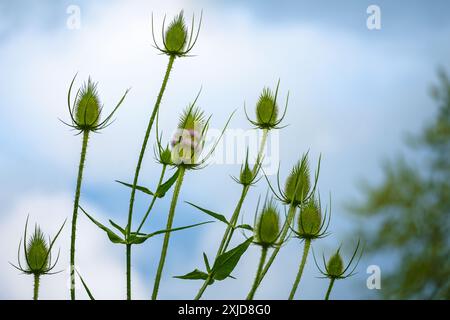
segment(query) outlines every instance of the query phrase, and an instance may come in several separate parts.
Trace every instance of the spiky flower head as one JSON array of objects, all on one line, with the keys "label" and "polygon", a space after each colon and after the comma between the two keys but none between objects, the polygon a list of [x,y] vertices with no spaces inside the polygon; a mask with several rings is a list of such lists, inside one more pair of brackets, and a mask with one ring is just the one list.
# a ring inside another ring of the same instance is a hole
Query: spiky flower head
[{"label": "spiky flower head", "polygon": [[172,163],[172,153],[168,145],[167,144],[166,148],[160,150],[159,154],[159,158],[158,160],[161,164],[166,165],[171,165]]},{"label": "spiky flower head", "polygon": [[94,83],[90,78],[84,84],[80,90],[76,98],[75,107],[74,113],[75,119],[79,127],[89,130],[95,128],[99,123],[101,111],[100,101],[97,90],[97,83]]},{"label": "spiky flower head", "polygon": [[332,278],[340,278],[344,272],[344,264],[341,256],[339,250],[332,256],[331,256],[327,264],[327,268],[326,269],[329,277]]},{"label": "spiky flower head", "polygon": [[302,160],[297,163],[292,170],[286,181],[285,188],[285,192],[284,190],[286,200],[288,203],[292,203],[294,205],[298,205],[303,204],[309,193],[311,187],[309,166],[306,154],[302,159]]},{"label": "spiky flower head", "polygon": [[[25,224],[24,236],[23,241],[21,240],[19,244],[17,265],[10,263],[15,268],[26,274],[33,274],[37,276],[48,274],[53,270],[57,263],[59,258],[59,253],[54,263],[52,263],[52,257],[51,252],[54,244],[61,232],[65,224],[65,221],[54,238],[47,241],[41,229],[36,225],[33,233],[29,239],[27,235],[28,221],[28,217]],[[22,266],[20,255],[22,244],[23,244],[25,259],[25,266]]]},{"label": "spiky flower head", "polygon": [[314,198],[310,198],[304,206],[301,207],[300,212],[298,219],[298,229],[297,233],[299,237],[306,239],[311,239],[319,236],[320,231],[321,233],[322,221],[322,216],[320,206]]},{"label": "spiky flower head", "polygon": [[172,21],[167,28],[165,32],[164,43],[165,48],[167,52],[175,55],[179,54],[183,52],[185,48],[187,43],[188,31],[187,27],[185,23],[183,11],[181,11]]},{"label": "spiky flower head", "polygon": [[272,200],[266,202],[260,215],[255,229],[255,236],[257,243],[261,245],[266,247],[273,246],[276,242],[279,236],[280,230],[279,214],[276,206]]},{"label": "spiky flower head", "polygon": [[257,122],[261,128],[270,128],[276,126],[278,121],[278,115],[279,111],[276,99],[270,88],[265,87],[260,96],[256,106],[256,114]]},{"label": "spiky flower head", "polygon": [[198,108],[191,105],[185,109],[181,117],[175,134],[171,142],[172,148],[172,162],[176,164],[186,164],[191,165],[196,163],[200,155],[204,145],[205,137],[207,126],[207,122],[205,121],[204,112]]},{"label": "spiky flower head", "polygon": [[39,274],[48,267],[49,257],[49,245],[46,240],[43,233],[40,228],[36,225],[34,232],[28,242],[27,248],[26,255],[27,268],[29,272],[35,274]]}]

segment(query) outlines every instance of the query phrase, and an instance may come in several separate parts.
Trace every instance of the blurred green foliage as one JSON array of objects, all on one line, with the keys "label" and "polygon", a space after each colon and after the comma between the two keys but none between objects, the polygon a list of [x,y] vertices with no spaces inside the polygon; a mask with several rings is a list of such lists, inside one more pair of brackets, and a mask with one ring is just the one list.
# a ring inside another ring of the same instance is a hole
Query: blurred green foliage
[{"label": "blurred green foliage", "polygon": [[364,200],[358,205],[351,208],[361,220],[361,238],[366,239],[365,255],[385,254],[386,259],[392,258],[395,266],[392,270],[382,269],[382,287],[379,293],[383,299],[450,299],[450,163],[450,80],[444,71],[439,71],[439,84],[432,87],[432,95],[438,106],[436,116],[419,135],[408,139],[409,146],[417,157],[401,157],[384,165],[383,181],[377,186],[364,186]]}]

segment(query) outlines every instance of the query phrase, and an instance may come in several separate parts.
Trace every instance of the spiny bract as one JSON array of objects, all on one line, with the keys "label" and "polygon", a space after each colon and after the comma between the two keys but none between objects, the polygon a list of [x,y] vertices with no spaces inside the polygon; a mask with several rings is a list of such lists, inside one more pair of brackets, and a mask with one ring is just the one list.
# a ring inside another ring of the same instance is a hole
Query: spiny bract
[{"label": "spiny bract", "polygon": [[260,127],[264,128],[268,128],[276,126],[277,122],[278,114],[278,106],[276,102],[275,98],[273,94],[269,88],[264,88],[262,93],[260,96],[256,106],[256,111],[257,121]]},{"label": "spiny bract", "polygon": [[33,234],[28,243],[26,254],[26,259],[28,267],[28,271],[32,273],[39,273],[48,266],[48,245],[43,233],[40,228],[36,226],[35,230]]},{"label": "spiny bract", "polygon": [[310,190],[310,175],[309,168],[306,156],[296,165],[295,165],[287,179],[285,187],[285,195],[287,202],[292,203],[296,205],[303,203],[308,194]]},{"label": "spiny bract", "polygon": [[98,125],[100,118],[101,107],[100,106],[100,100],[98,96],[97,89],[97,84],[92,82],[93,81],[89,78],[87,82],[83,86],[77,96],[75,107],[75,118],[78,125],[82,128],[87,129],[94,128]]},{"label": "spiny bract", "polygon": [[270,203],[266,204],[259,218],[259,220],[255,230],[255,235],[258,243],[264,246],[270,246],[276,243],[280,230],[279,219],[279,215],[277,209],[273,203],[269,202]]},{"label": "spiny bract", "polygon": [[313,238],[318,235],[320,231],[322,220],[319,204],[312,198],[301,208],[298,220],[298,235],[303,238]]},{"label": "spiny bract", "polygon": [[181,11],[172,21],[169,25],[165,33],[165,49],[170,53],[176,54],[182,52],[186,46],[187,40],[188,31],[184,20],[183,11]]}]

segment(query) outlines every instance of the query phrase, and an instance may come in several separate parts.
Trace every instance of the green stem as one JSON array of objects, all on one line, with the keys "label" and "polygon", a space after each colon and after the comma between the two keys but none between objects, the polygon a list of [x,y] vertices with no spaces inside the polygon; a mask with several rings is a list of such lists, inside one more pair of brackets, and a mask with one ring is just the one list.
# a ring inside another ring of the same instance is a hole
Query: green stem
[{"label": "green stem", "polygon": [[[224,238],[227,239],[224,246],[221,247],[219,254],[221,254],[226,251],[233,236],[239,215],[244,201],[250,186],[246,185],[248,186],[243,186],[241,197],[236,207],[232,217],[230,220],[230,224],[225,233]],[[268,133],[268,129],[263,129],[263,132],[259,147],[255,164],[252,170],[253,175],[255,175],[262,160],[264,149],[267,139]]]},{"label": "green stem", "polygon": [[204,282],[202,286],[194,299],[195,300],[199,300],[203,294],[209,284],[211,280],[211,276],[209,274],[207,278]]},{"label": "green stem", "polygon": [[[160,259],[155,280],[152,296],[152,300],[156,300],[157,298],[159,287],[164,266],[168,247],[170,238],[170,232],[166,232],[164,238]],[[172,199],[169,212],[168,217],[166,228],[167,230],[171,229],[175,213],[177,202],[180,192],[185,172],[185,168],[182,166],[179,167],[179,172]]]},{"label": "green stem", "polygon": [[259,281],[260,284],[270,268],[278,253],[281,247],[281,245],[286,239],[288,232],[289,232],[291,223],[295,216],[296,210],[296,206],[292,205],[291,205],[289,209],[288,215],[282,229],[279,240],[280,244],[280,245],[275,248],[270,257],[261,274]]},{"label": "green stem", "polygon": [[300,266],[296,278],[289,296],[289,300],[293,300],[295,294],[297,290],[299,283],[301,279],[304,268],[305,267],[307,258],[311,243],[311,239],[305,239],[303,254]]},{"label": "green stem", "polygon": [[260,260],[254,282],[251,289],[249,293],[248,292],[247,300],[253,300],[255,293],[259,285],[259,278],[266,259],[267,255],[268,248],[264,246],[263,245],[262,250]]},{"label": "green stem", "polygon": [[35,274],[34,277],[34,293],[33,298],[34,300],[38,300],[39,289],[40,281],[40,276],[37,274]]},{"label": "green stem", "polygon": [[[134,202],[135,198],[136,188],[138,182],[140,171],[150,134],[155,118],[158,112],[159,108],[164,92],[166,88],[170,73],[172,69],[174,61],[176,56],[171,55],[168,63],[163,81],[156,101],[150,118],[147,127],[143,142],[141,148],[137,164],[136,166],[130,198],[128,217],[128,220],[126,228],[126,238],[130,237]],[[127,264],[127,292],[131,290],[131,271],[128,267],[128,262]],[[131,251],[131,249],[126,249]]]},{"label": "green stem", "polygon": [[127,300],[131,300],[131,244],[127,244],[126,247],[126,269],[127,287]]},{"label": "green stem", "polygon": [[83,174],[88,142],[89,136],[89,130],[84,130],[83,135],[82,146],[78,171],[77,183],[76,187],[74,203],[72,221],[71,237],[70,258],[70,286],[71,300],[75,300],[75,253],[76,231],[76,227],[78,214],[79,202],[80,197]]},{"label": "green stem", "polygon": [[325,300],[329,300],[329,297],[334,284],[335,280],[333,277],[330,281],[330,283],[326,293]]},{"label": "green stem", "polygon": [[[246,196],[249,189],[249,185],[243,185],[241,195],[230,220],[230,222],[227,226],[220,245],[218,250],[216,254],[216,259],[221,254],[225,252],[228,247],[233,235],[240,213],[243,204]],[[256,174],[257,171],[263,156],[263,153],[267,138],[269,129],[263,129],[263,133],[262,137],[258,151],[256,162],[252,170],[253,174]],[[207,278],[197,294],[196,299],[200,299],[202,295],[209,283],[209,281]]]},{"label": "green stem", "polygon": [[161,186],[165,173],[167,167],[168,166],[164,164],[162,169],[160,177],[151,202],[148,208],[146,213],[143,218],[136,232],[137,233],[139,233],[143,226],[156,201],[157,197],[156,193],[160,186]]}]

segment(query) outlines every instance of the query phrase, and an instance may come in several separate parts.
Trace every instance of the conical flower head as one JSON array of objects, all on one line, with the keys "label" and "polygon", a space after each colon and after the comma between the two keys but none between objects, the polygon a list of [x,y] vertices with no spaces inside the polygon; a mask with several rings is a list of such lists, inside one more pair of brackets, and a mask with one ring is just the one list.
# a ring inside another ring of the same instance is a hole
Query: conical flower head
[{"label": "conical flower head", "polygon": [[329,277],[334,278],[338,278],[342,276],[344,270],[344,266],[342,258],[338,250],[333,256],[331,256],[328,262],[327,267],[327,272]]},{"label": "conical flower head", "polygon": [[203,148],[207,124],[206,124],[203,111],[190,105],[183,113],[180,119],[177,130],[172,141],[172,161],[176,164],[195,164],[199,157]]},{"label": "conical flower head", "polygon": [[183,10],[172,20],[165,32],[165,40],[164,42],[165,48],[169,53],[178,54],[182,53],[186,47],[188,34],[188,30],[184,20]]},{"label": "conical flower head", "polygon": [[28,267],[28,271],[33,273],[37,273],[41,272],[47,268],[48,264],[48,250],[49,252],[48,244],[40,228],[36,226],[35,230],[28,243],[27,248],[26,255],[26,259]]},{"label": "conical flower head", "polygon": [[275,96],[269,88],[264,88],[262,93],[260,96],[256,106],[256,112],[257,122],[260,127],[265,128],[270,128],[276,126],[278,121],[278,106],[276,102]]},{"label": "conical flower head", "polygon": [[269,201],[264,207],[260,215],[255,231],[255,235],[258,243],[264,246],[269,246],[273,245],[277,241],[279,234],[280,230],[279,215],[276,207],[272,201]]},{"label": "conical flower head", "polygon": [[322,219],[320,207],[318,203],[312,198],[301,208],[300,213],[298,220],[298,235],[302,238],[312,238],[316,237],[319,233],[321,228],[322,223]]},{"label": "conical flower head", "polygon": [[285,197],[288,203],[292,203],[296,205],[303,203],[309,192],[311,187],[310,180],[310,174],[309,167],[306,154],[299,163],[292,169],[291,173],[288,177],[285,186]]},{"label": "conical flower head", "polygon": [[97,89],[97,84],[92,82],[93,81],[89,78],[87,82],[83,85],[78,94],[75,105],[75,118],[77,125],[81,128],[86,130],[93,129],[98,125],[100,118],[101,107],[100,106],[100,100],[98,96]]}]

